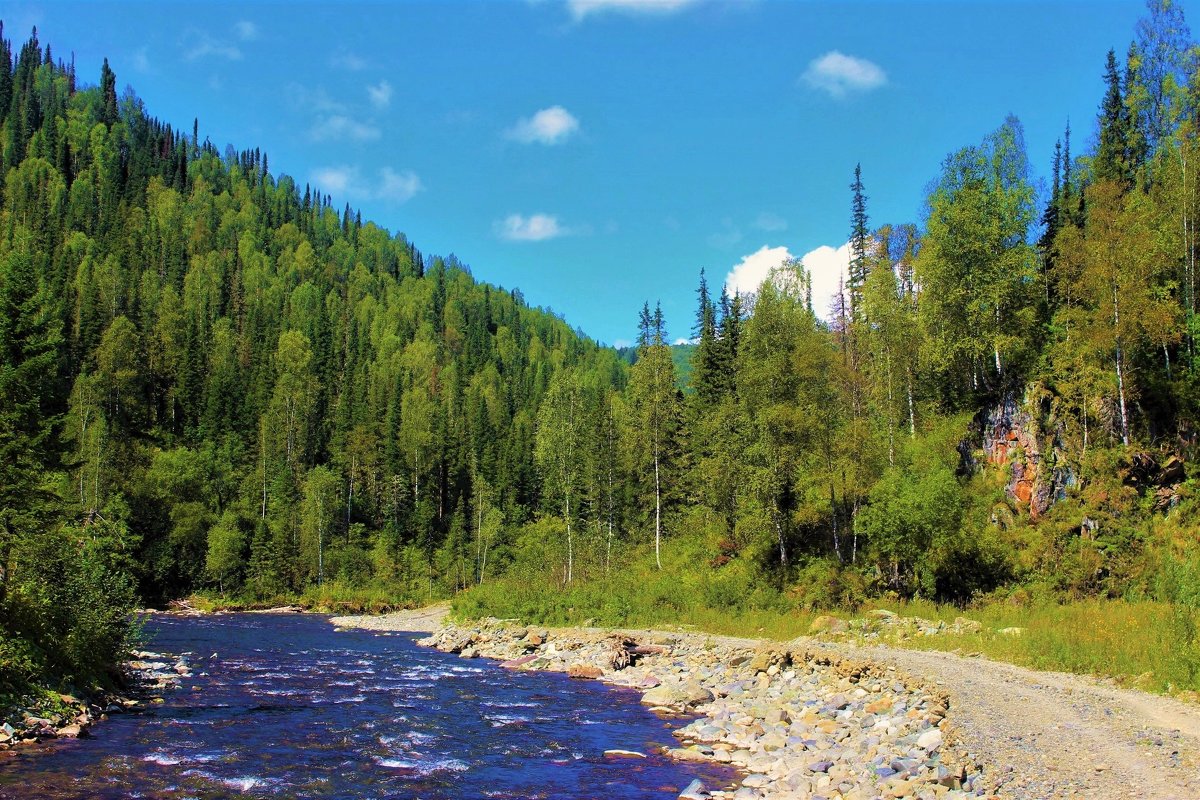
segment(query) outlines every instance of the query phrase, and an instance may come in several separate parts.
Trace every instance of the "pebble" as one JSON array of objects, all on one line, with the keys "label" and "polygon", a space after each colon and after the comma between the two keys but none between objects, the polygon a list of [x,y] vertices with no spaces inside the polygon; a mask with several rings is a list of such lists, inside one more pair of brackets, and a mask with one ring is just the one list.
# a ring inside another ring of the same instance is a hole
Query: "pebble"
[{"label": "pebble", "polygon": [[[12,717],[21,721],[16,726],[7,721],[0,721],[0,751],[19,745],[36,743],[57,738],[72,739],[88,737],[91,725],[111,714],[125,713],[141,704],[138,700],[102,693],[86,700],[70,694],[60,694],[57,698],[62,705],[52,712],[17,709]],[[124,670],[130,684],[140,693],[157,692],[178,687],[181,680],[191,676],[191,669],[185,660],[147,651],[133,650],[124,665]],[[162,702],[161,698],[153,698],[152,702]]]},{"label": "pebble", "polygon": [[[900,673],[892,667],[842,657],[801,642],[752,648],[715,643],[702,635],[659,636],[599,631],[527,629],[512,622],[488,619],[469,625],[449,625],[417,643],[446,651],[495,659],[512,669],[556,671],[642,690],[644,704],[671,714],[686,712],[702,715],[672,732],[682,746],[663,748],[669,756],[683,760],[707,760],[731,764],[743,772],[739,785],[717,789],[692,783],[678,796],[683,800],[833,800],[871,800],[882,797],[974,798],[973,786],[982,784],[981,768],[964,752],[946,747],[952,710],[947,694],[933,686]],[[889,624],[894,619],[882,614],[874,619]]]}]

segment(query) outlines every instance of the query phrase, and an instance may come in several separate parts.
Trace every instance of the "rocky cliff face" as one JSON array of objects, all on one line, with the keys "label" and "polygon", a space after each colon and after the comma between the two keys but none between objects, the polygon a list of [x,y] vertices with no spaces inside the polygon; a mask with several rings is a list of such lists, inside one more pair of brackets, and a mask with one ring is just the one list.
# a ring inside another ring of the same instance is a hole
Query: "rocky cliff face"
[{"label": "rocky cliff face", "polygon": [[[973,436],[960,445],[964,470],[971,473],[986,464],[990,468],[1010,470],[1010,477],[1005,489],[1009,498],[1019,510],[1027,511],[1034,520],[1045,514],[1055,502],[1064,498],[1068,489],[1078,485],[1078,478],[1064,445],[1065,437],[1061,423],[1055,419],[1047,400],[1033,401],[1028,393],[1019,401],[1012,395],[976,416],[973,425]],[[1179,454],[1167,452],[1157,454],[1136,450],[1123,458],[1119,466],[1122,481],[1142,494],[1154,493],[1156,511],[1167,511],[1178,502],[1178,486],[1186,477],[1185,462]]]},{"label": "rocky cliff face", "polygon": [[1020,402],[1012,395],[976,417],[977,430],[981,435],[984,460],[993,467],[1010,469],[1011,477],[1006,488],[1009,498],[1036,519],[1045,513],[1055,501],[1063,498],[1067,488],[1076,484],[1075,472],[1068,465],[1062,445],[1059,427],[1050,417],[1048,412],[1026,398]]}]

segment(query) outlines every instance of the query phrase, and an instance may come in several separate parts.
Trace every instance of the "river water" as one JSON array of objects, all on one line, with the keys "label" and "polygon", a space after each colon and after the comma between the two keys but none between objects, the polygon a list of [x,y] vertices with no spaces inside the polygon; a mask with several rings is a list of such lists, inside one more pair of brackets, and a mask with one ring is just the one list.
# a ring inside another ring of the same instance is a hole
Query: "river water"
[{"label": "river water", "polygon": [[[0,754],[0,798],[60,800],[67,798],[420,798],[424,800],[483,798],[673,798],[697,776],[710,788],[730,784],[733,772],[717,765],[677,764],[656,753],[660,745],[673,743],[672,725],[639,705],[637,693],[557,674],[511,671],[480,660],[466,660],[413,644],[418,635],[361,631],[335,632],[323,617],[243,614],[197,617],[154,616],[146,622],[147,649],[186,655],[196,674],[141,713],[113,716],[93,727],[91,739],[59,741]],[[645,752],[647,759],[604,756],[608,748]]]}]

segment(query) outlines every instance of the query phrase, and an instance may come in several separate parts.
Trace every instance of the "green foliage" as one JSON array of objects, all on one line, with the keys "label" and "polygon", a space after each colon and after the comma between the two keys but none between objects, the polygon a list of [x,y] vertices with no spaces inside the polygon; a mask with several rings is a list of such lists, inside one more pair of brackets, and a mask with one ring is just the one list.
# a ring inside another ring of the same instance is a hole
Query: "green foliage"
[{"label": "green foliage", "polygon": [[134,586],[128,575],[128,559],[122,548],[129,538],[121,523],[98,521],[86,528],[66,527],[25,537],[16,556],[18,568],[13,571],[3,609],[5,646],[0,651],[0,692],[22,688],[34,679],[49,676],[85,683],[111,683],[111,668],[136,632],[130,628],[128,613],[135,600]]},{"label": "green foliage", "polygon": [[[712,296],[702,275],[693,345],[669,347],[661,310],[644,306],[635,353],[604,349],[512,293],[479,282],[456,259],[434,257],[268,167],[260,151],[225,152],[149,116],[135,96],[117,101],[115,75],[106,63],[97,88],[77,88],[72,66],[45,62],[39,42],[0,47],[0,650],[0,690],[42,675],[96,678],[120,646],[134,588],[150,603],[198,590],[230,603],[267,603],[298,596],[323,607],[369,607],[457,595],[458,611],[620,624],[734,620],[792,631],[809,609],[857,606],[880,594],[964,603],[1014,586],[1039,596],[1153,598],[1191,609],[1199,597],[1191,483],[1157,486],[1131,479],[1135,453],[1173,446],[1190,459],[1198,416],[1196,229],[1196,90],[1182,14],[1156,4],[1123,68],[1110,57],[1097,150],[1073,162],[1068,137],[1056,153],[1054,185],[1036,250],[1034,191],[1020,122],[1011,116],[979,143],[950,154],[930,188],[924,225],[884,225],[872,232],[860,169],[850,189],[853,271],[828,324],[812,303],[812,278],[800,263],[783,264],[752,296]],[[1041,452],[979,451],[988,413],[1019,404]],[[1017,495],[1017,464],[1036,466],[1056,497],[1048,510]],[[1164,639],[1192,646],[1191,619],[1183,612],[1157,622]]]}]

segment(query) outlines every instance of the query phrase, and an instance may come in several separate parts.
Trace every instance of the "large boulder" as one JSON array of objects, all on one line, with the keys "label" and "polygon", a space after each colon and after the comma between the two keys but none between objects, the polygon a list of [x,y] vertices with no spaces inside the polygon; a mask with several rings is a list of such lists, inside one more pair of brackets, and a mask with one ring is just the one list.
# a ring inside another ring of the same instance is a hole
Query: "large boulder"
[{"label": "large boulder", "polygon": [[653,706],[674,707],[684,708],[709,702],[714,698],[713,693],[695,681],[688,681],[681,684],[664,684],[651,689],[644,694],[641,703]]}]

